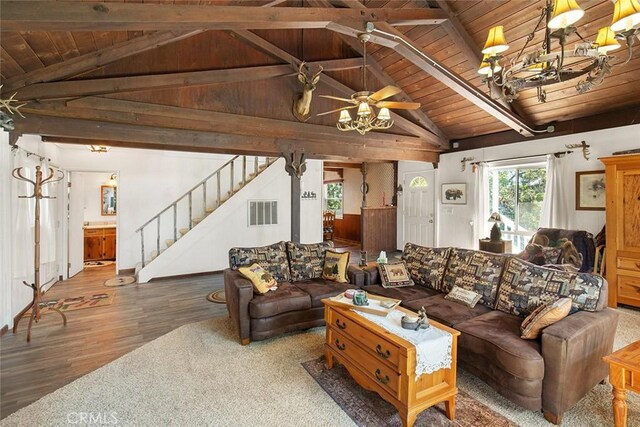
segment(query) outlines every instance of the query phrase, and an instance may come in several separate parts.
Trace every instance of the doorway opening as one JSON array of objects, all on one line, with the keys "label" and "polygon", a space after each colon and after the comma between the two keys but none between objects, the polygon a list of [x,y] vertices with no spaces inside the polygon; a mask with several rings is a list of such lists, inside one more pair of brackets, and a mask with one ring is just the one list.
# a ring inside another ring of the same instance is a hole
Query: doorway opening
[{"label": "doorway opening", "polygon": [[69,206],[68,225],[69,235],[68,256],[69,260],[68,269],[68,276],[72,277],[84,270],[88,273],[94,271],[103,274],[107,271],[115,275],[117,258],[118,195],[118,173],[113,171],[99,172],[88,172],[74,171],[69,173]]},{"label": "doorway opening", "polygon": [[333,241],[335,248],[351,248],[358,251],[360,245],[360,210],[362,199],[360,188],[362,181],[361,163],[324,162],[323,171],[323,235],[325,241]]}]

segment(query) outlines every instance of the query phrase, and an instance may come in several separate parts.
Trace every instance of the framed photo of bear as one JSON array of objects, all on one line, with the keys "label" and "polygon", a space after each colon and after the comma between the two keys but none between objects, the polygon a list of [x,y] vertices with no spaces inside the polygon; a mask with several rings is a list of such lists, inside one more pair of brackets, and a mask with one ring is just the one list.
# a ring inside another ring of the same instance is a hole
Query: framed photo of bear
[{"label": "framed photo of bear", "polygon": [[446,184],[442,184],[441,195],[441,204],[452,204],[463,205],[467,204],[467,183],[448,183]]}]

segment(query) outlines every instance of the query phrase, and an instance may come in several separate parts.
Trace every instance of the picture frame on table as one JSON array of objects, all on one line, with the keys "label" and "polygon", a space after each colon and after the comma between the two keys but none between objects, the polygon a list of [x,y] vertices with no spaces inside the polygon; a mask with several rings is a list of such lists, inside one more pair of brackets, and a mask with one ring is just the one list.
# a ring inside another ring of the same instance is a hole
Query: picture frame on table
[{"label": "picture frame on table", "polygon": [[441,204],[467,205],[467,183],[446,183],[441,185]]},{"label": "picture frame on table", "polygon": [[605,170],[598,170],[596,171],[584,171],[576,172],[575,210],[600,211],[604,211],[606,202],[605,179]]}]

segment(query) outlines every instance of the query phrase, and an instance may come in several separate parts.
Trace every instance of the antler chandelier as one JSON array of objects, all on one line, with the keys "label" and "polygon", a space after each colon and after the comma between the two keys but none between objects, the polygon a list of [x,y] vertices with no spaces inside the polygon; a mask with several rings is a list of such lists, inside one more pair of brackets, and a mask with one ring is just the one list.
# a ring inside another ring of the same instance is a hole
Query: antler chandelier
[{"label": "antler chandelier", "polygon": [[[503,67],[499,62],[505,57],[501,55],[509,49],[502,26],[497,26],[490,29],[483,53],[484,57],[477,73],[487,76],[483,81],[488,84],[490,93],[493,87],[499,88],[502,93],[491,95],[496,98],[504,98],[507,102],[511,102],[518,97],[518,92],[527,89],[536,88],[539,102],[546,102],[546,86],[571,80],[583,76],[587,76],[576,84],[577,93],[583,94],[601,83],[611,71],[609,52],[620,48],[619,39],[626,40],[628,54],[627,63],[631,58],[635,38],[640,32],[640,3],[636,0],[615,0],[612,26],[599,29],[595,43],[582,38],[574,25],[585,13],[574,0],[548,0],[535,27],[516,57]],[[540,48],[523,56],[524,51],[532,40],[543,21],[545,21],[545,36]],[[567,37],[575,33],[582,42],[577,44],[572,51],[566,51]],[[557,40],[560,46],[560,52],[552,52],[551,48],[552,40]]]}]

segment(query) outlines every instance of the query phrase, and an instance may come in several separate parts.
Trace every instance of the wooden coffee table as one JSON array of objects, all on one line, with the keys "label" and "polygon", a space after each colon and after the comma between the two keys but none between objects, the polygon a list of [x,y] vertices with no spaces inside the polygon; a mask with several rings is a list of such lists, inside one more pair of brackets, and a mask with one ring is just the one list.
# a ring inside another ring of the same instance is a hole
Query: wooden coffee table
[{"label": "wooden coffee table", "polygon": [[637,341],[603,358],[609,364],[610,370],[610,376],[609,380],[613,387],[613,403],[614,422],[616,427],[627,427],[627,412],[626,393],[627,389],[640,393],[640,341]]},{"label": "wooden coffee table", "polygon": [[[329,370],[333,367],[334,359],[346,368],[357,383],[364,388],[376,392],[399,411],[403,426],[412,427],[418,414],[424,410],[440,402],[445,402],[445,410],[447,418],[455,420],[455,398],[457,394],[456,379],[457,337],[461,332],[430,320],[430,325],[453,334],[452,347],[452,368],[439,370],[429,374],[424,374],[416,379],[415,375],[416,359],[416,349],[414,345],[348,309],[338,306],[328,299],[324,299],[326,327],[325,357]],[[408,310],[398,307],[397,309],[416,315]]]}]

